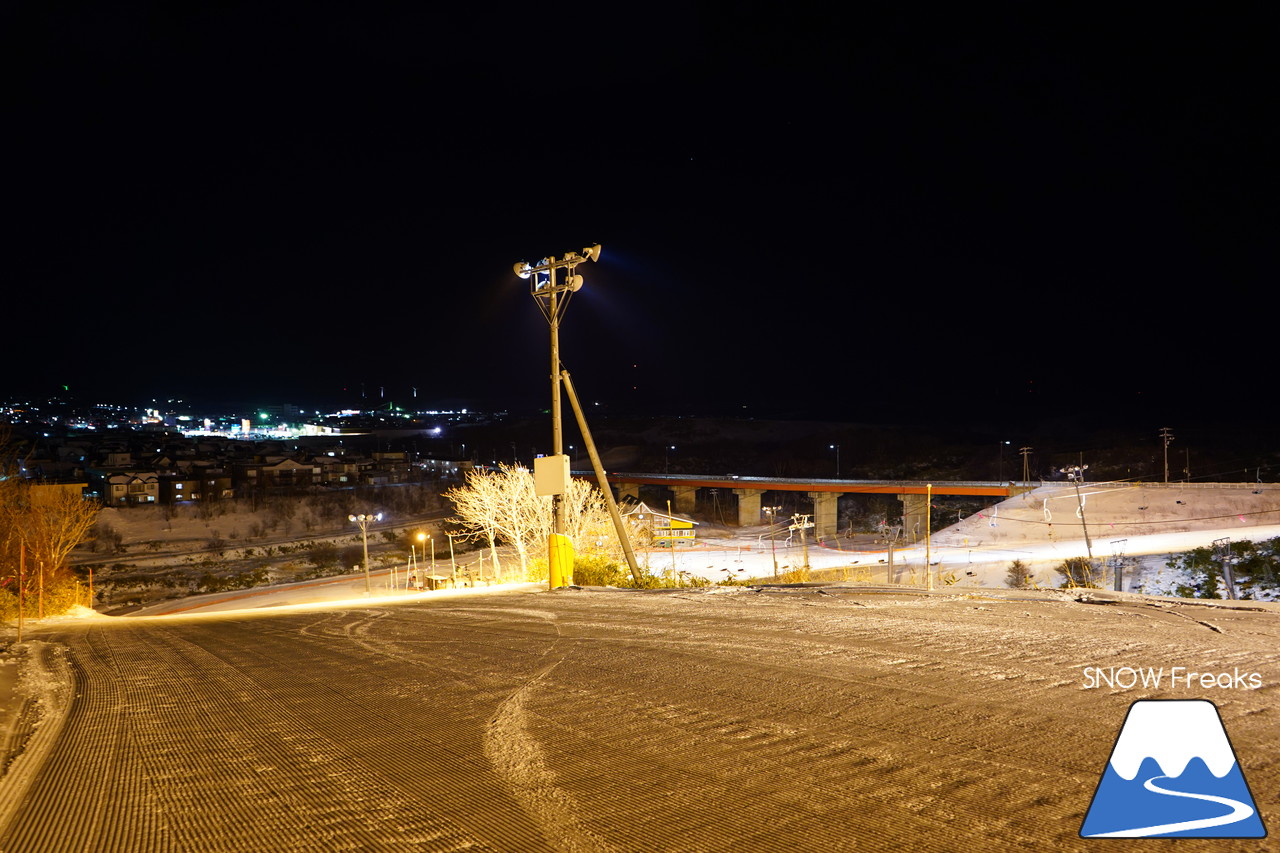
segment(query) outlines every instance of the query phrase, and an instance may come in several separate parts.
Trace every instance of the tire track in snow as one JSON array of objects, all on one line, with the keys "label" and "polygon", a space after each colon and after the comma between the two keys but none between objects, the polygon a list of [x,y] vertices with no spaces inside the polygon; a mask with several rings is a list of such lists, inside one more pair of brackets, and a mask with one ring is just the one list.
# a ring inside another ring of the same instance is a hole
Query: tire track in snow
[{"label": "tire track in snow", "polygon": [[[530,696],[562,662],[561,658],[547,665],[505,699],[486,728],[484,742],[485,755],[499,776],[503,778],[522,807],[539,825],[557,848],[568,853],[617,853],[615,848],[585,826],[577,816],[581,808],[558,783],[546,760],[544,751],[529,729],[527,702]],[[544,611],[509,610],[505,612],[549,621],[556,628],[556,638],[543,654],[554,655],[563,637],[555,615]]]}]

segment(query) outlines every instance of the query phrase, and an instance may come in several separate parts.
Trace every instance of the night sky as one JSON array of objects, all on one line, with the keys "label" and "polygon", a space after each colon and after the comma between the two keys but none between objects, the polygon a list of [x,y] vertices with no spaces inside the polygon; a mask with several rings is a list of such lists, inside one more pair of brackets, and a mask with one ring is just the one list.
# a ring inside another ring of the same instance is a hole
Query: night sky
[{"label": "night sky", "polygon": [[924,417],[1011,421],[1068,412],[1161,425],[1208,411],[1227,416],[1271,395],[1274,312],[1274,20],[1261,4],[1189,10],[993,4],[944,12],[891,4],[869,13],[750,3],[723,6],[547,7],[512,17],[495,7],[445,15],[423,4],[111,4],[73,10],[20,2],[0,13],[7,67],[4,395],[66,386],[126,403],[156,395],[331,406],[390,401],[422,405],[534,408],[548,397],[548,327],[511,264],[602,244],[603,260],[580,268],[587,284],[570,302],[561,337],[563,360],[583,396],[619,412],[776,414],[882,423]]}]

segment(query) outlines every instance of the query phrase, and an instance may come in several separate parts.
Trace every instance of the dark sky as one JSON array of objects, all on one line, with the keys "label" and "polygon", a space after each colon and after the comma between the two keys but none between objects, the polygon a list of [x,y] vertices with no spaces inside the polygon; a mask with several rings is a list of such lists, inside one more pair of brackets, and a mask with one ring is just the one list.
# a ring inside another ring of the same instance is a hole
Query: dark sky
[{"label": "dark sky", "polygon": [[328,405],[365,399],[456,401],[521,408],[548,397],[548,328],[511,264],[603,244],[564,320],[561,354],[583,395],[620,410],[781,412],[872,422],[936,414],[958,419],[1049,416],[1063,409],[1163,421],[1227,402],[1274,377],[1274,136],[1275,24],[1261,4],[1180,12],[998,3],[940,13],[932,8],[825,12],[746,2],[733,7],[634,5],[626,15],[587,7],[443,14],[423,4],[119,4],[72,10],[20,2],[0,13],[7,70],[6,393],[58,384],[125,402],[155,394]]}]

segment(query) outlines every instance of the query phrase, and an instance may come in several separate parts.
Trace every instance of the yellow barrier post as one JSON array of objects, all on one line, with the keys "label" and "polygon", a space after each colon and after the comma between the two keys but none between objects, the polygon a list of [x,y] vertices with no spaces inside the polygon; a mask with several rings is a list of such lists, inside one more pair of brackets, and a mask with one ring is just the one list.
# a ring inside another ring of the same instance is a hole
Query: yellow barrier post
[{"label": "yellow barrier post", "polygon": [[571,585],[573,581],[574,548],[569,537],[563,534],[553,533],[549,536],[548,558],[549,578],[549,588],[553,589]]}]

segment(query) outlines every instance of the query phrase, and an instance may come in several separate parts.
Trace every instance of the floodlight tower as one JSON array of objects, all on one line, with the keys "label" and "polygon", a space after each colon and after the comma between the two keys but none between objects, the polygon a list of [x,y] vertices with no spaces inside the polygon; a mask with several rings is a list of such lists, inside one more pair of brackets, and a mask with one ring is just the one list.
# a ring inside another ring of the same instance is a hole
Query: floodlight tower
[{"label": "floodlight tower", "polygon": [[1082,523],[1082,529],[1085,541],[1091,569],[1092,571],[1092,546],[1086,523],[1084,509],[1084,499],[1080,492],[1080,484],[1084,479],[1084,472],[1090,466],[1086,464],[1065,467],[1060,469],[1060,473],[1064,473],[1074,485],[1078,503],[1077,515]]},{"label": "floodlight tower", "polygon": [[[561,367],[559,353],[558,330],[570,297],[583,286],[583,278],[575,273],[576,266],[586,261],[598,260],[602,246],[598,244],[583,249],[581,254],[569,252],[559,259],[551,256],[533,264],[523,261],[513,265],[514,273],[521,278],[530,280],[530,292],[550,325],[550,357],[552,436],[552,454],[558,457],[563,455],[560,385]],[[553,495],[554,531],[558,534],[564,534],[565,518],[563,495]],[[558,280],[557,272],[561,270],[565,273],[562,280]]]},{"label": "floodlight tower", "polygon": [[367,531],[369,524],[381,521],[383,517],[382,513],[375,514],[355,514],[349,515],[349,521],[359,526],[362,534],[364,557],[365,589],[366,596],[371,593],[370,573],[367,538]]}]

